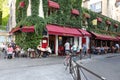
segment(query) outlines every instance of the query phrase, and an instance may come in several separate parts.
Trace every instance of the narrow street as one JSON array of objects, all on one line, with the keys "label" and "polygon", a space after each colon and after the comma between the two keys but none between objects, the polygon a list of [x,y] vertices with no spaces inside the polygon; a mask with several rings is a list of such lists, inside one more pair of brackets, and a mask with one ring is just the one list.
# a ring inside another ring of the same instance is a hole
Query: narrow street
[{"label": "narrow street", "polygon": [[0,80],[73,80],[71,76],[68,71],[65,71],[65,66],[63,64],[63,59],[65,58],[61,57],[54,57],[56,56],[51,57],[51,56],[47,58],[37,58],[33,59],[29,58],[23,58],[7,59],[3,59],[2,55],[0,58]]},{"label": "narrow street", "polygon": [[[65,70],[65,66],[63,65],[63,61],[64,57],[58,56],[52,56],[45,58],[37,58],[33,59],[29,58],[22,58],[8,59],[4,59],[2,55],[0,57],[0,80],[73,80],[72,76],[70,75],[68,70]],[[120,59],[120,54],[108,54],[106,55],[92,55],[92,58],[90,59],[84,59],[77,62],[79,63],[87,68],[92,71],[96,73],[101,76],[105,77],[108,80],[119,80],[120,78]],[[89,80],[100,80],[94,77],[90,74],[86,72],[85,73]],[[85,80],[83,77],[82,80]]]},{"label": "narrow street", "polygon": [[[120,54],[109,54],[105,55],[101,55],[92,57],[92,59],[84,60],[80,62],[77,63],[83,63],[80,65],[82,65],[88,69],[98,74],[99,75],[104,77],[108,80],[120,80]],[[87,72],[88,73],[85,72],[86,75],[87,73],[86,77],[87,75],[88,79],[93,80],[101,80],[97,78],[96,78],[92,75]]]}]

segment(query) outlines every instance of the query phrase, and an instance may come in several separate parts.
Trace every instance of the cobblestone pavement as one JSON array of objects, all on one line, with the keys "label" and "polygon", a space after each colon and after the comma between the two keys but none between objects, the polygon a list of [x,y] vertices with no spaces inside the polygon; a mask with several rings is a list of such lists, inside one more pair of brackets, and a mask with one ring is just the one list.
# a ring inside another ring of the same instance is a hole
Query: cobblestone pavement
[{"label": "cobblestone pavement", "polygon": [[0,80],[73,80],[73,79],[67,70],[66,72],[65,70],[65,66],[63,65],[63,61],[64,57],[56,57],[54,56],[46,58],[37,58],[33,59],[29,58],[22,58],[8,59],[4,59],[1,55],[0,60]]},{"label": "cobblestone pavement", "polygon": [[[93,55],[91,59],[85,59],[77,62],[80,64],[81,65],[82,65],[88,69],[98,74],[99,75],[104,77],[108,80],[120,80],[120,53],[118,54],[113,54],[99,55]],[[88,79],[93,80],[99,80],[101,79],[96,78],[87,72],[84,71],[84,72],[88,78]],[[85,78],[86,77],[82,77],[83,79],[84,80]]]},{"label": "cobblestone pavement", "polygon": [[[69,73],[69,71],[65,71],[65,66],[63,64],[64,57],[52,56],[45,58],[37,58],[33,59],[29,58],[22,58],[8,59],[4,59],[2,55],[0,55],[0,80],[73,80],[72,76]],[[90,59],[84,59],[77,62],[84,66],[96,73],[108,79],[106,80],[120,80],[120,54],[108,54],[104,55],[92,55],[92,58]],[[90,76],[93,76],[87,73],[88,77],[92,77],[91,78],[90,80],[100,80]],[[83,80],[85,80],[84,77]]]}]

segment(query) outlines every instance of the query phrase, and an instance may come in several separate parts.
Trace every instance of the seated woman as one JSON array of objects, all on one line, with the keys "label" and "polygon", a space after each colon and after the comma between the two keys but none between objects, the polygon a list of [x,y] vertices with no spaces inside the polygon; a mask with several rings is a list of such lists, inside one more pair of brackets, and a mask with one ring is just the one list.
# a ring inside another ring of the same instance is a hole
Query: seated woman
[{"label": "seated woman", "polygon": [[20,53],[21,49],[17,44],[16,47],[15,52],[16,52],[15,56],[18,57],[20,56]]},{"label": "seated woman", "polygon": [[7,52],[7,56],[8,54],[7,58],[9,59],[14,58],[14,54],[13,51],[14,51],[11,45],[8,45]]}]

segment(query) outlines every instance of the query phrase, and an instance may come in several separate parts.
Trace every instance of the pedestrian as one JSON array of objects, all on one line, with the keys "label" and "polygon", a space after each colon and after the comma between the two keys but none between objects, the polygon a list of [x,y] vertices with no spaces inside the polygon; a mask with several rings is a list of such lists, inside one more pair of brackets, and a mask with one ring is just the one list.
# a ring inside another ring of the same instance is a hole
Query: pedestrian
[{"label": "pedestrian", "polygon": [[87,49],[86,44],[83,44],[83,46],[82,50],[84,54],[84,57],[87,53]]},{"label": "pedestrian", "polygon": [[7,59],[7,46],[4,42],[2,45],[2,51],[5,59],[6,57]]},{"label": "pedestrian", "polygon": [[68,40],[67,40],[65,44],[64,45],[65,49],[65,53],[66,55],[70,54],[70,44]]},{"label": "pedestrian", "polygon": [[116,43],[115,46],[115,52],[119,52],[119,49],[120,47],[118,43]]},{"label": "pedestrian", "polygon": [[71,48],[71,51],[74,56],[77,52],[77,47],[74,43]]}]

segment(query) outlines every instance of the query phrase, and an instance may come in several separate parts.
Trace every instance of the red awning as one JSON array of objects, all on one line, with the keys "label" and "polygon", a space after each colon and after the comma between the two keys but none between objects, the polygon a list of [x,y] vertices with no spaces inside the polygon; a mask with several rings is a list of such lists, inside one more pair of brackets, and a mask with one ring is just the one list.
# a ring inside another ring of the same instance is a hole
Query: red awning
[{"label": "red awning", "polygon": [[120,42],[120,37],[118,37],[117,38]]},{"label": "red awning", "polygon": [[14,28],[8,33],[14,33],[20,30],[20,28],[18,27]]},{"label": "red awning", "polygon": [[25,26],[21,28],[19,27],[14,28],[8,33],[14,33],[18,31],[27,32],[34,32],[35,30],[34,31],[34,26],[31,26],[27,27],[29,26]]},{"label": "red awning", "polygon": [[82,36],[82,34],[77,30],[79,29],[74,28],[70,28],[61,26],[48,24],[46,27],[48,31],[49,34],[57,35],[70,36]]},{"label": "red awning", "polygon": [[91,33],[97,38],[95,39],[106,40],[110,40],[117,41],[119,40],[115,37],[108,35],[99,34],[92,32]]},{"label": "red awning", "polygon": [[48,2],[48,6],[54,8],[59,9],[60,7],[58,3],[54,2],[49,0]]},{"label": "red awning", "polygon": [[22,27],[21,31],[24,32],[34,32],[35,30],[34,31],[34,26],[28,26],[30,27],[25,26],[23,27]]},{"label": "red awning", "polygon": [[91,34],[85,30],[79,29],[78,29],[83,35],[84,36],[89,36],[90,38]]},{"label": "red awning", "polygon": [[76,9],[72,9],[71,13],[77,15],[79,15],[79,11]]}]

